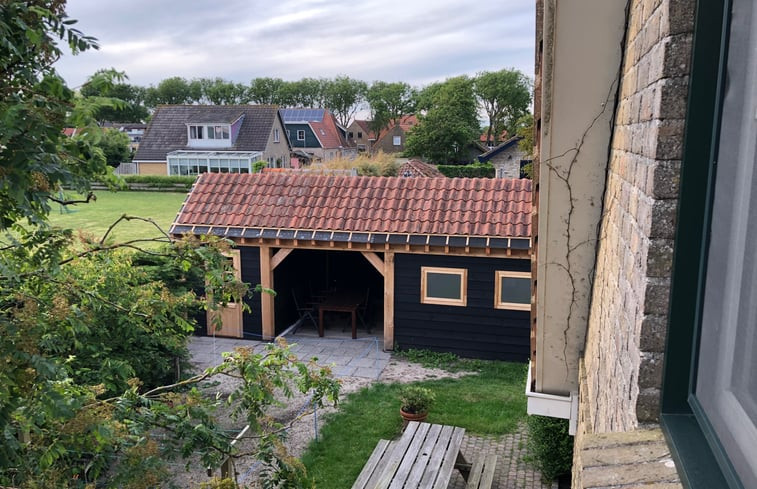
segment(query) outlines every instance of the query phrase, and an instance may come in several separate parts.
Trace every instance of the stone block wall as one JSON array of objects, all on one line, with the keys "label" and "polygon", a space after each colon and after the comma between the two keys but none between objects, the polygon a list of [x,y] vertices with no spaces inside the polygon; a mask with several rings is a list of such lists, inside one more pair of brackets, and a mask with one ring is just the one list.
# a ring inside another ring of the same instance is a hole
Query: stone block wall
[{"label": "stone block wall", "polygon": [[682,152],[692,41],[694,0],[630,0],[624,54],[611,149],[586,345],[583,357],[586,375],[580,393],[585,415],[580,429],[588,433],[602,433],[634,430],[640,423],[658,421],[664,345],[672,260],[680,165]]}]

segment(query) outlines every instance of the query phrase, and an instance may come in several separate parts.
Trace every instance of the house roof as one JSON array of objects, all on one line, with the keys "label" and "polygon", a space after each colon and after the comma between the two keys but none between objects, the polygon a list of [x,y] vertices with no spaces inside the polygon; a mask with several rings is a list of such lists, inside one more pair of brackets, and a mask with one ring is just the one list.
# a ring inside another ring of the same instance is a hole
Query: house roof
[{"label": "house roof", "polygon": [[416,115],[410,114],[411,115],[406,115],[400,118],[399,122],[392,122],[389,126],[385,128],[380,131],[378,136],[376,139],[376,143],[382,140],[385,136],[391,132],[398,126],[406,133],[414,127],[418,125],[418,120]]},{"label": "house roof", "polygon": [[[496,134],[492,134],[493,141],[496,142],[502,142],[506,140],[507,140],[508,131],[507,130],[503,130],[498,137]],[[487,137],[489,132],[485,131],[481,135],[480,134],[479,141],[483,143],[487,143],[488,141]]]},{"label": "house roof", "polygon": [[373,138],[374,136],[373,132],[370,125],[372,121],[368,120],[360,120],[356,119],[352,122],[359,127],[364,134],[364,137],[369,138]]},{"label": "house roof", "polygon": [[466,243],[475,237],[491,237],[486,242],[496,238],[527,238],[518,241],[528,242],[531,232],[531,180],[439,178],[368,177],[278,173],[246,174],[222,174],[206,173],[199,176],[172,227],[172,233],[218,234],[226,236],[257,237],[280,237],[283,229],[293,237],[302,232],[309,232],[312,240],[320,232],[334,232],[329,234],[380,233],[384,240],[396,235],[409,239],[413,236],[423,235],[430,240],[435,236],[464,237]]},{"label": "house roof", "polygon": [[518,143],[523,138],[520,136],[515,136],[502,143],[487,151],[478,157],[479,161],[483,162],[487,162],[493,157],[505,150],[512,147]]},{"label": "house roof", "polygon": [[445,177],[434,165],[429,164],[417,159],[411,159],[400,166],[397,174],[402,177]]},{"label": "house roof", "polygon": [[308,124],[319,142],[322,148],[327,149],[346,147],[350,146],[337,124],[335,118],[331,112],[325,109],[293,108],[279,109],[285,124]]},{"label": "house roof", "polygon": [[278,113],[278,107],[267,105],[162,105],[157,107],[141,141],[134,160],[141,161],[165,161],[167,153],[177,150],[185,150],[198,149],[187,146],[187,124],[195,122],[199,123],[220,122],[232,123],[244,115],[237,138],[232,146],[217,150],[238,151],[265,151],[270,134]]}]

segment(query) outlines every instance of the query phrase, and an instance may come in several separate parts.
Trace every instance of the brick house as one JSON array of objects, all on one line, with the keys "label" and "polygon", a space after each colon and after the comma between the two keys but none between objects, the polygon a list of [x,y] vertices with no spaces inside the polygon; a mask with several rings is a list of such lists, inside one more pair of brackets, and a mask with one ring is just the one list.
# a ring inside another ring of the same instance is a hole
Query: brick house
[{"label": "brick house", "polygon": [[398,121],[393,121],[385,128],[381,130],[371,146],[371,152],[375,153],[379,151],[390,154],[393,153],[399,153],[404,152],[407,135],[418,123],[418,118],[414,115],[406,115],[401,117]]},{"label": "brick house", "polygon": [[576,436],[572,488],[757,488],[757,423],[755,298],[757,283],[754,272],[757,204],[754,142],[757,138],[754,87],[757,83],[757,10],[751,1],[649,0],[573,2],[570,7],[558,10],[553,0],[537,0],[537,44],[534,111],[536,124],[534,216],[534,296],[532,316],[532,362],[527,390],[529,413],[569,418]]},{"label": "brick house", "polygon": [[375,136],[370,127],[372,121],[366,120],[361,120],[355,119],[347,128],[347,139],[351,145],[356,147],[359,152],[370,152],[372,145],[375,140]]},{"label": "brick house", "polygon": [[280,111],[290,143],[296,154],[305,153],[310,161],[328,161],[338,158],[354,158],[357,154],[357,148],[346,139],[346,130],[338,125],[335,117],[329,110],[323,109],[299,108],[287,108]]}]

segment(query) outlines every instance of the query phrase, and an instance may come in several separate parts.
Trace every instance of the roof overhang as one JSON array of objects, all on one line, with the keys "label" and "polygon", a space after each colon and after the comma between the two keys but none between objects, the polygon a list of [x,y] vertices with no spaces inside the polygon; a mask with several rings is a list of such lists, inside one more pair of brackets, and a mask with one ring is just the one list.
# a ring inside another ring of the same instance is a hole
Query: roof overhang
[{"label": "roof overhang", "polygon": [[241,245],[255,246],[260,245],[299,248],[315,248],[348,249],[359,251],[396,251],[410,253],[451,254],[464,255],[480,255],[498,257],[529,258],[531,253],[531,238],[512,237],[472,236],[345,231],[337,230],[315,230],[197,225],[173,223],[169,233],[176,238],[185,235],[211,235],[229,239]]},{"label": "roof overhang", "polygon": [[231,156],[238,157],[248,157],[253,158],[261,156],[264,153],[260,151],[226,151],[215,149],[205,151],[199,150],[177,150],[167,153],[167,157],[173,156],[174,157],[195,158],[206,157],[227,157]]}]

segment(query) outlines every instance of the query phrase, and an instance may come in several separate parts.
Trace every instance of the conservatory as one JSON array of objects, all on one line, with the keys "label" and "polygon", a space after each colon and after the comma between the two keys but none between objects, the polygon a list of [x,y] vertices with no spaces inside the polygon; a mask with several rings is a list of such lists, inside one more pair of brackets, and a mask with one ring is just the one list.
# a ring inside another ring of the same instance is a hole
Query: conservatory
[{"label": "conservatory", "polygon": [[167,154],[167,165],[168,175],[197,175],[201,173],[252,173],[252,167],[253,163],[262,159],[263,153],[259,151],[195,151],[177,150]]}]

